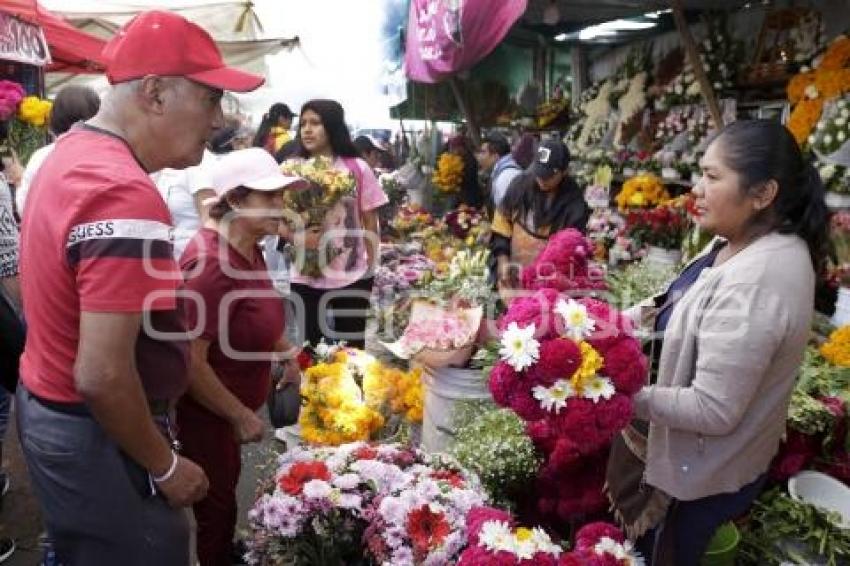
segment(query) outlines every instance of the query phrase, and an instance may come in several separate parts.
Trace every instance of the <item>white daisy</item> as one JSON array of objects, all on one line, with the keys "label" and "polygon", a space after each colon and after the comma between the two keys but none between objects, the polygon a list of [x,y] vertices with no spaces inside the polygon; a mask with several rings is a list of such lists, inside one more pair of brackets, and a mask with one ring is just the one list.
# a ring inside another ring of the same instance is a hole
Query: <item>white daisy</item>
[{"label": "white daisy", "polygon": [[831,135],[827,134],[823,139],[824,144],[828,146],[829,145],[831,144],[833,140]]},{"label": "white daisy", "polygon": [[534,323],[524,328],[519,328],[515,322],[511,322],[503,334],[501,340],[501,347],[499,352],[502,358],[517,371],[522,371],[534,364],[539,358],[539,350],[540,344],[534,337],[536,328]]},{"label": "white daisy", "polygon": [[839,131],[836,135],[837,141],[843,143],[846,139],[846,135],[844,131]]},{"label": "white daisy", "polygon": [[592,378],[584,385],[583,392],[584,397],[591,400],[595,403],[597,403],[602,399],[609,400],[616,392],[615,388],[611,380],[606,377],[597,375]]},{"label": "white daisy", "polygon": [[549,388],[538,385],[533,388],[532,392],[534,396],[540,403],[541,408],[547,411],[558,413],[562,409],[566,407],[568,400],[572,397],[576,396],[576,392],[571,382],[567,380],[558,380]]},{"label": "white daisy", "polygon": [[479,535],[479,546],[493,552],[504,550],[512,551],[514,544],[514,537],[511,529],[507,523],[502,521],[486,521],[482,526]]},{"label": "white daisy", "polygon": [[568,336],[575,341],[581,341],[592,333],[595,328],[595,321],[589,316],[585,306],[571,299],[567,300],[559,299],[554,311],[561,316],[564,321],[566,331]]}]

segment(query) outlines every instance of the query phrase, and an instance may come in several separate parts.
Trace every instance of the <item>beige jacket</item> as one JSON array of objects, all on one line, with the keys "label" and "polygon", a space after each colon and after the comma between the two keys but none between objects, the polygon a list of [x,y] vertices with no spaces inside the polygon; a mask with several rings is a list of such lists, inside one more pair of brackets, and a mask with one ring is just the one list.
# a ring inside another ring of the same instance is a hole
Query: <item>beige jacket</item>
[{"label": "beige jacket", "polygon": [[734,492],[763,474],[768,468],[784,432],[788,403],[809,335],[812,317],[815,279],[806,244],[799,237],[773,233],[759,239],[718,267],[707,268],[674,308],[663,340],[657,384],[645,387],[635,398],[636,416],[650,421],[646,482],[681,500],[692,500],[715,494]]}]

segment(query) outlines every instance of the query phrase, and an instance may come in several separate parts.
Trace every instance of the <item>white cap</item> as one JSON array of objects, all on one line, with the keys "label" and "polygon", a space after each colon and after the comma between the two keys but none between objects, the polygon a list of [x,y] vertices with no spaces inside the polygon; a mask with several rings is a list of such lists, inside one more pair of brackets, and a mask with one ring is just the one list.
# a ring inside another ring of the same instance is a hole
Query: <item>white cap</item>
[{"label": "white cap", "polygon": [[302,188],[309,183],[301,177],[284,175],[276,161],[265,149],[254,147],[230,152],[219,157],[212,166],[212,187],[219,197],[240,186],[259,191],[274,191],[286,188]]}]

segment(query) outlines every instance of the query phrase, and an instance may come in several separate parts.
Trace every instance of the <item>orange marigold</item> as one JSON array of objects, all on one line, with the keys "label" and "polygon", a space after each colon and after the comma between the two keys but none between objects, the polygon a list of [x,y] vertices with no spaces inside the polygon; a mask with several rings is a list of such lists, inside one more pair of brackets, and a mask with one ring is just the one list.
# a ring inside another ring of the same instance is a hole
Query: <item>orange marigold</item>
[{"label": "orange marigold", "polygon": [[795,104],[802,100],[806,88],[815,82],[815,73],[797,74],[789,81],[787,89],[788,100],[793,104]]},{"label": "orange marigold", "polygon": [[850,38],[843,36],[833,42],[826,51],[819,66],[820,70],[836,70],[845,67],[850,61]]},{"label": "orange marigold", "polygon": [[829,99],[836,97],[849,90],[850,90],[850,69],[839,69],[837,70],[828,70],[818,71],[815,75],[815,85],[821,97]]},{"label": "orange marigold", "polygon": [[798,144],[802,145],[807,139],[820,117],[823,109],[823,100],[819,98],[812,100],[804,100],[797,104],[794,109],[789,118],[787,126],[794,136]]}]

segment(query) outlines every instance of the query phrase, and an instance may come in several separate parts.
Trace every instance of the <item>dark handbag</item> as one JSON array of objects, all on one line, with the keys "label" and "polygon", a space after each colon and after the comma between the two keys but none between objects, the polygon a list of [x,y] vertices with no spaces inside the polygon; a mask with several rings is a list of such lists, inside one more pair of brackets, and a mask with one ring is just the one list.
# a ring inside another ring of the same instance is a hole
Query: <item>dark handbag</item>
[{"label": "dark handbag", "polygon": [[0,284],[0,386],[14,394],[19,378],[19,365],[21,354],[23,353],[26,333],[25,326],[10,299]]},{"label": "dark handbag", "polygon": [[273,371],[273,381],[267,404],[270,422],[274,428],[286,427],[297,423],[299,416],[301,405],[300,384],[282,381],[283,371],[281,366],[276,365]]}]

